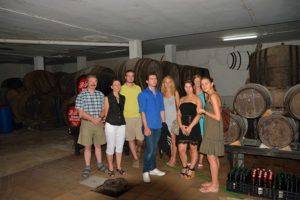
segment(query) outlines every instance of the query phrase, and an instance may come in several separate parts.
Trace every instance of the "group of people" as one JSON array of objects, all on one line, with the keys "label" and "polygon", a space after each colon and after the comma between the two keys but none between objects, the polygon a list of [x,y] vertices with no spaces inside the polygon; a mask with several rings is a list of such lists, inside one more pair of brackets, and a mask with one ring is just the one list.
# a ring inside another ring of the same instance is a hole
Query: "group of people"
[{"label": "group of people", "polygon": [[[86,165],[82,172],[82,176],[88,177],[91,172],[91,146],[94,144],[98,170],[106,173],[112,178],[115,174],[113,161],[115,153],[116,163],[116,172],[123,176],[126,172],[122,167],[122,153],[125,140],[128,141],[133,160],[132,166],[139,169],[141,154],[141,149],[145,141],[145,147],[143,159],[143,181],[147,183],[151,182],[150,176],[163,176],[167,174],[156,167],[156,152],[161,135],[161,130],[166,129],[170,132],[171,138],[171,155],[167,164],[171,167],[175,166],[178,151],[182,166],[180,174],[182,178],[189,179],[193,178],[195,174],[195,168],[203,168],[203,156],[206,155],[210,165],[211,176],[212,176],[211,182],[207,182],[201,185],[200,191],[204,193],[211,192],[218,192],[219,188],[218,175],[218,170],[220,166],[218,157],[224,155],[223,129],[221,113],[221,99],[219,95],[215,90],[213,80],[209,77],[194,76],[193,80],[187,80],[184,84],[184,88],[186,95],[180,98],[173,79],[169,76],[164,77],[160,91],[157,87],[158,82],[156,73],[148,73],[146,82],[148,87],[142,91],[140,87],[134,84],[134,79],[135,73],[131,70],[127,70],[125,76],[125,82],[123,86],[119,80],[113,80],[111,86],[112,92],[105,97],[101,92],[96,90],[97,82],[97,78],[91,74],[87,79],[88,83],[87,90],[79,94],[76,99],[76,109],[78,109],[81,120],[80,132],[79,136],[78,143],[85,146],[84,155]],[[107,143],[106,152],[108,167],[103,164],[101,154],[101,145]],[[187,151],[190,155],[190,161],[188,161]]]}]

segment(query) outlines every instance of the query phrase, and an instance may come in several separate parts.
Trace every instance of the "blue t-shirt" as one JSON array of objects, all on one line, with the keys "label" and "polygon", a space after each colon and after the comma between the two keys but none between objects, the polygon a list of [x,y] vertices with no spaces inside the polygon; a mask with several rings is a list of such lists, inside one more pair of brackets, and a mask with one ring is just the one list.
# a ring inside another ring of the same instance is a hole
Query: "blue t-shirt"
[{"label": "blue t-shirt", "polygon": [[148,128],[153,129],[160,129],[162,126],[162,124],[160,112],[165,110],[164,109],[163,96],[161,92],[157,90],[154,94],[149,88],[147,88],[141,92],[138,97],[139,109],[139,113],[144,112],[146,117]]}]

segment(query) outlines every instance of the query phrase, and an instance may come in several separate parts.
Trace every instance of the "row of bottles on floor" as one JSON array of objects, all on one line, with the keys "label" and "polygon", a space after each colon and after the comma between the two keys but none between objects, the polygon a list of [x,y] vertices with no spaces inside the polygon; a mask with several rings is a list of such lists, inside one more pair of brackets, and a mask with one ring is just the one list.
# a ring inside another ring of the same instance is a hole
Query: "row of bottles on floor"
[{"label": "row of bottles on floor", "polygon": [[269,169],[263,169],[259,168],[251,169],[244,167],[235,167],[229,172],[227,182],[227,188],[228,190],[242,193],[249,194],[256,196],[262,196],[271,198],[276,196],[276,199],[280,199],[288,194],[300,194],[300,177],[293,174],[282,172],[276,173]]}]

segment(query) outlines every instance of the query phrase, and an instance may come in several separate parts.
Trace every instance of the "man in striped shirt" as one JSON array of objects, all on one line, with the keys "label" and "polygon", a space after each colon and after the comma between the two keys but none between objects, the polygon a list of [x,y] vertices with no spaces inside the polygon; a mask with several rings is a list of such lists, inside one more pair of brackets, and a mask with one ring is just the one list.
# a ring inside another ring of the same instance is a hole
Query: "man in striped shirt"
[{"label": "man in striped shirt", "polygon": [[82,177],[88,177],[91,171],[90,160],[91,162],[91,146],[94,145],[95,149],[95,154],[97,162],[97,166],[100,171],[106,172],[107,170],[106,166],[102,162],[101,149],[101,145],[105,144],[106,142],[103,126],[101,114],[102,114],[104,103],[104,94],[96,89],[97,84],[97,80],[96,76],[90,75],[87,78],[88,86],[87,90],[79,94],[76,99],[76,109],[78,109],[81,120],[80,132],[79,134],[78,143],[85,146],[84,154],[85,162],[86,166],[82,172]]}]

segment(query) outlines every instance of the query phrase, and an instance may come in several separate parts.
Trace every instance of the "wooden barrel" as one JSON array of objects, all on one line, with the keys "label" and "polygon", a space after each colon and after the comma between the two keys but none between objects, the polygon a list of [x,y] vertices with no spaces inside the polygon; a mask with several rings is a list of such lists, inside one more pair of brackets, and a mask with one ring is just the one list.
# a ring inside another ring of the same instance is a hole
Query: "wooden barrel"
[{"label": "wooden barrel", "polygon": [[179,89],[180,82],[180,78],[179,67],[176,63],[172,63],[167,61],[163,61],[159,63],[161,64],[160,65],[162,69],[163,77],[167,76],[171,76],[173,79],[175,83],[177,89]]},{"label": "wooden barrel", "polygon": [[12,110],[13,114],[14,121],[17,123],[22,123],[27,120],[27,118],[25,108],[26,100],[31,94],[28,93],[25,89],[26,88],[18,88],[20,89],[13,90],[9,90],[6,95],[6,97],[8,104]]},{"label": "wooden barrel", "polygon": [[161,82],[163,78],[162,67],[161,69],[160,64],[158,61],[148,58],[145,58],[141,59],[137,62],[135,72],[136,70],[136,80],[137,84],[141,86],[142,90],[143,89],[147,87],[146,79],[148,74],[153,72],[156,73],[158,81],[157,88],[160,88],[161,86]]},{"label": "wooden barrel", "polygon": [[[129,59],[121,63],[117,66],[116,65],[115,72],[116,78],[121,81],[122,84],[125,83],[125,74],[127,70],[131,70],[135,72],[136,74],[136,69],[137,69],[136,67],[138,63],[140,60],[139,58],[135,58],[133,59]],[[135,81],[137,84],[136,80],[135,78]]]},{"label": "wooden barrel", "polygon": [[282,109],[283,111],[284,107],[284,97],[287,90],[287,89],[271,87],[266,87],[269,91],[271,95],[272,99],[272,103],[271,108],[274,109]]},{"label": "wooden barrel", "polygon": [[24,85],[25,87],[30,93],[39,94],[58,93],[59,91],[56,78],[54,74],[50,72],[42,70],[38,70],[27,73],[24,77]]},{"label": "wooden barrel", "polygon": [[[112,81],[115,77],[115,73],[112,69],[105,67],[99,66],[95,66],[97,67],[89,67],[79,71],[75,73],[75,83],[76,84],[78,79],[83,75],[87,75],[91,74],[96,76],[98,80],[97,88],[95,89],[99,90],[105,94],[103,95],[108,95],[111,91],[111,83]],[[77,87],[74,85],[75,89]]]},{"label": "wooden barrel", "polygon": [[75,77],[76,73],[57,72],[56,72],[55,75],[58,83],[58,87],[60,92],[60,94],[72,96],[76,94],[76,87],[74,87],[76,83]]},{"label": "wooden barrel", "polygon": [[1,88],[12,89],[17,89],[23,87],[23,80],[20,78],[7,78],[9,79],[4,79],[6,80],[2,81],[1,86]]},{"label": "wooden barrel", "polygon": [[76,95],[72,97],[64,100],[64,102],[62,104],[62,111],[63,115],[64,123],[69,126],[73,126],[70,120],[69,119],[69,114],[70,108],[74,107],[75,106],[75,102],[76,98],[77,95]]},{"label": "wooden barrel", "polygon": [[297,84],[289,89],[286,93],[284,97],[284,106],[286,111],[289,112],[290,115],[296,119],[300,120],[300,84]]},{"label": "wooden barrel", "polygon": [[285,147],[291,144],[291,142],[295,140],[297,136],[298,128],[296,121],[294,119],[287,117],[283,115],[279,112],[275,112],[271,114],[271,115],[260,118],[259,122],[258,123],[258,129],[259,137],[263,144],[271,148],[278,148],[280,149]]},{"label": "wooden barrel", "polygon": [[272,104],[272,100],[271,95],[268,90],[264,86],[257,84],[250,83],[252,84],[247,84],[239,89],[235,96],[233,103],[235,111],[240,115],[247,118],[256,118],[260,116],[268,109],[269,109]]},{"label": "wooden barrel", "polygon": [[293,45],[280,45],[268,48],[257,51],[252,54],[250,60],[250,81],[253,83],[258,83],[267,86],[271,86],[279,88],[287,88],[300,83],[300,53],[299,46]]},{"label": "wooden barrel", "polygon": [[226,144],[230,144],[238,140],[241,140],[245,135],[247,131],[248,127],[247,119],[238,115],[232,114],[231,112],[230,117],[230,122],[228,132],[227,130],[224,134],[224,143]]},{"label": "wooden barrel", "polygon": [[199,75],[203,77],[205,76],[208,77],[210,76],[209,71],[209,70],[205,68],[197,67],[186,65],[179,65],[179,91],[181,95],[184,95],[184,83],[186,80],[190,80],[193,81],[193,77],[196,75]]}]

